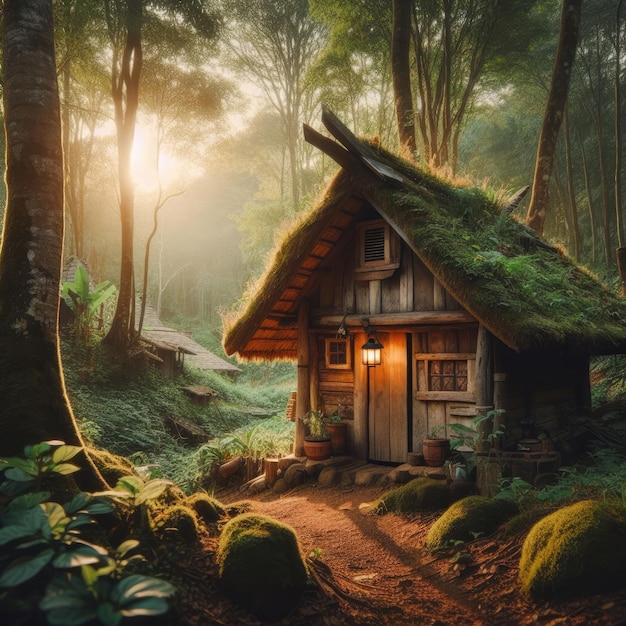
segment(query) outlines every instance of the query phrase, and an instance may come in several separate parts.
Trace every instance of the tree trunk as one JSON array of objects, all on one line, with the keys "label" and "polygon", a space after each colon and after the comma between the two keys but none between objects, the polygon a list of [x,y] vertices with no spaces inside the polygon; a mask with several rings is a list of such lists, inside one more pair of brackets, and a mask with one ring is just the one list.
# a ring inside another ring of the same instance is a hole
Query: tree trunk
[{"label": "tree trunk", "polygon": [[621,90],[620,86],[621,74],[621,65],[620,61],[621,49],[620,41],[621,29],[621,16],[622,0],[619,0],[616,13],[616,47],[615,88],[615,150],[616,154],[615,161],[615,207],[618,245],[617,258],[619,272],[621,279],[621,287],[622,295],[626,295],[626,250],[624,250],[624,230],[622,206],[622,184],[621,179],[622,157],[621,103]]},{"label": "tree trunk", "polygon": [[582,0],[563,0],[560,35],[550,89],[539,140],[531,199],[527,215],[527,224],[542,235],[550,196],[550,183],[557,139],[567,100],[570,79],[577,46]]},{"label": "tree trunk", "polygon": [[[7,139],[6,160],[7,205],[0,257],[0,430],[0,455],[20,455],[25,445],[58,438],[72,445],[83,445],[65,389],[59,349],[58,328],[59,293],[64,234],[63,165],[60,109],[56,70],[51,0],[5,0],[3,12],[3,61],[5,130]],[[83,487],[93,489],[102,487],[104,482],[87,457],[78,460],[85,470],[77,477]]]},{"label": "tree trunk", "polygon": [[567,203],[574,255],[576,261],[581,261],[581,240],[578,216],[578,211],[575,194],[571,151],[569,122],[568,107],[566,106],[564,113],[564,134],[563,132],[566,164],[567,198]]},{"label": "tree trunk", "polygon": [[592,190],[590,182],[589,171],[584,144],[584,140],[580,132],[577,133],[581,149],[581,160],[585,185],[585,191],[587,198],[589,221],[590,226],[589,229],[591,248],[591,256],[592,264],[595,264],[596,260],[596,231],[594,206],[592,196]]},{"label": "tree trunk", "polygon": [[412,2],[405,0],[393,0],[393,25],[391,49],[391,62],[394,93],[395,111],[398,129],[399,145],[414,158],[417,148],[416,144],[413,101],[412,97],[409,56],[411,24]]},{"label": "tree trunk", "polygon": [[105,343],[111,346],[118,358],[124,358],[137,335],[135,327],[134,240],[134,190],[131,167],[131,155],[134,139],[136,117],[138,106],[139,84],[142,62],[141,30],[142,16],[142,0],[128,0],[128,7],[126,40],[119,68],[117,55],[114,50],[112,66],[112,93],[115,110],[115,120],[117,132],[121,230],[121,262],[117,306],[110,330],[105,338]]}]

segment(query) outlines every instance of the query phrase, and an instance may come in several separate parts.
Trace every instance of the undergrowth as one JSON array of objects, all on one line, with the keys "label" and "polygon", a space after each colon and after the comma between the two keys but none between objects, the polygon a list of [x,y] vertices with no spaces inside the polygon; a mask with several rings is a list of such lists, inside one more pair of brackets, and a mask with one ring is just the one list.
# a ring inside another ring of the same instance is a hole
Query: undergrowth
[{"label": "undergrowth", "polygon": [[546,485],[541,489],[537,489],[520,478],[503,479],[498,497],[509,497],[514,499],[522,509],[528,510],[538,506],[562,506],[586,499],[601,500],[620,504],[626,507],[626,451],[608,448],[598,448],[575,466],[565,466],[559,469],[557,482],[552,485]]},{"label": "undergrowth", "polygon": [[[188,491],[196,484],[199,467],[196,450],[185,445],[168,430],[164,421],[166,416],[189,421],[201,427],[207,434],[207,442],[230,435],[245,440],[248,431],[254,431],[256,440],[267,439],[262,448],[268,448],[273,435],[277,442],[281,437],[269,418],[280,415],[285,423],[284,412],[294,384],[292,367],[283,367],[274,372],[257,371],[258,379],[244,370],[237,382],[217,373],[187,368],[176,380],[167,380],[152,368],[130,371],[109,360],[104,349],[97,342],[84,347],[64,341],[62,345],[63,365],[68,394],[82,433],[91,444],[128,458],[136,464],[148,468],[152,476],[166,477]],[[218,396],[204,406],[191,403],[180,387],[191,385],[209,386]],[[259,428],[266,423],[268,428]]]}]

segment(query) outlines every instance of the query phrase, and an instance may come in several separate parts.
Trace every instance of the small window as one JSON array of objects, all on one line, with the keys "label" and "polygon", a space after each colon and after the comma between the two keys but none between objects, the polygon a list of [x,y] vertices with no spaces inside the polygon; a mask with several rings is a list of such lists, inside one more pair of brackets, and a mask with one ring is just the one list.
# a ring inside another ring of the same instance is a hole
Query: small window
[{"label": "small window", "polygon": [[448,360],[440,361],[434,360],[428,362],[429,368],[429,372],[428,381],[429,391],[441,391],[466,392],[468,388],[467,360]]},{"label": "small window", "polygon": [[475,353],[417,353],[416,358],[416,398],[422,400],[466,401],[471,402],[475,401],[473,378],[475,374]]},{"label": "small window", "polygon": [[351,355],[349,339],[327,339],[325,342],[325,360],[326,368],[333,369],[351,369]]}]

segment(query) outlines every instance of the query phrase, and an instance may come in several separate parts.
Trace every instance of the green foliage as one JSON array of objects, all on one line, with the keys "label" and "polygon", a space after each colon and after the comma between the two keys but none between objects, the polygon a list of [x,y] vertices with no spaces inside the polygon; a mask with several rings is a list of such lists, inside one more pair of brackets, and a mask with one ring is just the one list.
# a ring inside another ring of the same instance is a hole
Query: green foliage
[{"label": "green foliage", "polygon": [[500,526],[503,522],[519,512],[517,506],[514,501],[502,498],[498,499],[479,496],[470,496],[453,503],[431,527],[428,532],[426,539],[426,545],[429,550],[436,550],[448,547],[457,543],[470,541],[478,536],[490,534]]},{"label": "green foliage", "polygon": [[79,574],[65,578],[55,577],[47,587],[45,596],[40,603],[40,608],[46,612],[49,625],[72,626],[94,622],[108,626],[118,626],[124,618],[155,616],[166,613],[169,607],[168,599],[174,592],[172,585],[165,581],[137,574],[132,574],[120,580],[104,578],[93,568],[86,566],[81,569]]},{"label": "green foliage", "polygon": [[626,532],[626,510],[622,507],[589,500],[585,500],[559,510],[542,519],[532,528],[523,545],[519,568],[519,580],[522,592],[537,597],[551,596],[556,593],[575,593],[613,587],[624,582],[624,561],[626,557],[626,543],[624,539]]},{"label": "green foliage", "polygon": [[[235,382],[214,372],[187,371],[175,381],[165,380],[156,371],[148,370],[130,374],[108,359],[106,352],[96,345],[80,346],[65,342],[62,347],[67,388],[83,434],[87,433],[95,446],[128,458],[141,458],[141,464],[151,467],[152,477],[167,477],[189,491],[196,483],[198,472],[198,454],[173,437],[164,424],[163,416],[184,417],[206,430],[208,440],[235,434],[234,439],[243,439],[247,436],[238,430],[251,430],[258,424],[266,425],[255,431],[253,448],[259,456],[269,450],[288,451],[293,439],[293,424],[284,418],[284,410],[293,385],[293,367],[264,370],[260,378],[250,377],[246,383]],[[178,387],[186,385],[206,385],[217,392],[219,398],[204,407],[191,403]],[[280,412],[283,416],[272,419],[259,419],[259,415],[275,415]]]},{"label": "green foliage", "polygon": [[[451,437],[451,449],[457,449],[462,446],[466,446],[475,451],[481,442],[487,443],[491,445],[494,439],[504,434],[503,430],[491,431],[488,435],[481,440],[481,425],[486,422],[490,422],[492,426],[496,417],[504,413],[504,409],[493,409],[488,411],[485,415],[476,415],[471,421],[471,427],[461,423],[449,423],[448,428],[454,433]],[[504,428],[503,424],[500,428]]]},{"label": "green foliage", "polygon": [[398,513],[406,513],[444,508],[450,504],[452,497],[446,481],[427,478],[416,478],[407,483],[384,494],[374,504],[374,510],[379,514],[384,514],[389,512]]},{"label": "green foliage", "polygon": [[312,409],[304,415],[301,419],[307,428],[309,437],[321,438],[326,437],[326,430],[325,425],[328,419],[322,410],[318,410]]},{"label": "green foliage", "polygon": [[[7,499],[0,509],[0,586],[12,592],[0,594],[0,609],[4,615],[27,613],[33,614],[37,607],[46,614],[48,623],[69,626],[95,622],[111,626],[116,626],[126,617],[163,614],[168,610],[167,598],[174,593],[174,588],[167,582],[137,573],[126,575],[130,563],[146,560],[139,554],[131,554],[140,544],[135,540],[126,540],[114,550],[104,541],[105,533],[96,524],[94,516],[111,513],[110,493],[100,494],[77,493],[68,501],[61,504],[52,500],[50,491],[39,491],[40,486],[79,468],[65,462],[74,457],[81,448],[55,441],[26,446],[24,458],[0,459],[5,480],[0,487]],[[135,502],[143,490],[135,489]]]},{"label": "green foliage", "polygon": [[213,466],[221,464],[228,460],[237,456],[249,457],[259,459],[268,456],[284,456],[290,453],[294,436],[294,424],[283,416],[278,416],[271,419],[258,422],[238,429],[221,437],[216,438],[201,446],[192,456],[189,464],[194,467],[192,485],[205,485],[209,480]]},{"label": "green foliage", "polygon": [[590,498],[621,502],[626,505],[626,453],[610,448],[601,448],[589,455],[588,463],[575,466],[561,468],[559,482],[555,485],[548,485],[534,495],[538,501],[548,503],[561,503]]},{"label": "green foliage", "polygon": [[225,525],[220,538],[217,554],[220,585],[232,599],[263,619],[277,620],[286,615],[294,608],[306,586],[308,575],[295,531],[289,526],[261,515],[247,513],[234,518]]},{"label": "green foliage", "polygon": [[80,467],[68,462],[81,451],[82,447],[66,445],[63,441],[53,440],[25,447],[23,457],[11,457],[0,459],[0,470],[4,470],[4,476],[6,480],[0,487],[7,495],[14,495],[30,489],[37,491],[45,488],[49,481],[61,475],[67,475],[78,471]]},{"label": "green foliage", "polygon": [[592,401],[595,408],[615,401],[619,402],[626,393],[626,355],[612,355],[610,356],[596,357],[592,359],[590,371],[594,380],[594,384],[592,390]]},{"label": "green foliage", "polygon": [[91,325],[95,314],[104,303],[116,293],[116,288],[109,280],[96,284],[92,290],[88,273],[81,264],[77,264],[74,280],[63,283],[61,294],[66,304],[74,314],[74,334],[76,338],[86,343],[89,341]]}]

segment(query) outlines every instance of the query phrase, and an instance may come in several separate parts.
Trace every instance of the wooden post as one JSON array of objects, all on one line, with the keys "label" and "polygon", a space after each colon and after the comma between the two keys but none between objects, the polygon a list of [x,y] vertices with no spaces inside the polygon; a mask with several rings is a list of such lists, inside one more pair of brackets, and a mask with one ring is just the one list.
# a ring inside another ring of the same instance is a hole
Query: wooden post
[{"label": "wooden post", "polygon": [[309,338],[309,377],[310,399],[310,405],[311,409],[320,410],[324,409],[320,402],[319,383],[319,359],[318,338],[316,334],[311,334]]},{"label": "wooden post", "polygon": [[298,310],[298,330],[297,353],[297,366],[298,370],[297,377],[296,420],[295,443],[294,449],[296,456],[304,456],[304,437],[306,433],[305,426],[301,419],[310,409],[310,390],[309,349],[308,330],[310,305],[308,299],[303,299]]},{"label": "wooden post", "polygon": [[[476,379],[475,383],[476,395],[476,406],[477,414],[484,414],[493,408],[493,368],[492,337],[489,331],[482,325],[480,325],[478,331],[476,354]],[[486,440],[491,431],[488,421],[482,421],[478,430],[479,436],[477,448],[477,452],[485,452],[488,448]]]},{"label": "wooden post", "polygon": [[[493,377],[494,379],[494,384],[493,401],[495,410],[505,410],[506,384],[507,374],[502,372],[495,372]],[[494,432],[502,430],[502,426],[506,420],[505,414],[497,413],[494,417],[493,430]],[[502,449],[506,432],[505,434],[494,438],[494,447],[497,449]]]},{"label": "wooden post", "polygon": [[353,435],[353,447],[355,458],[362,460],[367,461],[368,457],[369,433],[368,413],[369,409],[368,381],[368,367],[362,364],[361,360],[360,347],[366,342],[367,338],[365,334],[361,333],[357,333],[354,337],[355,354],[354,363],[354,412]]}]

